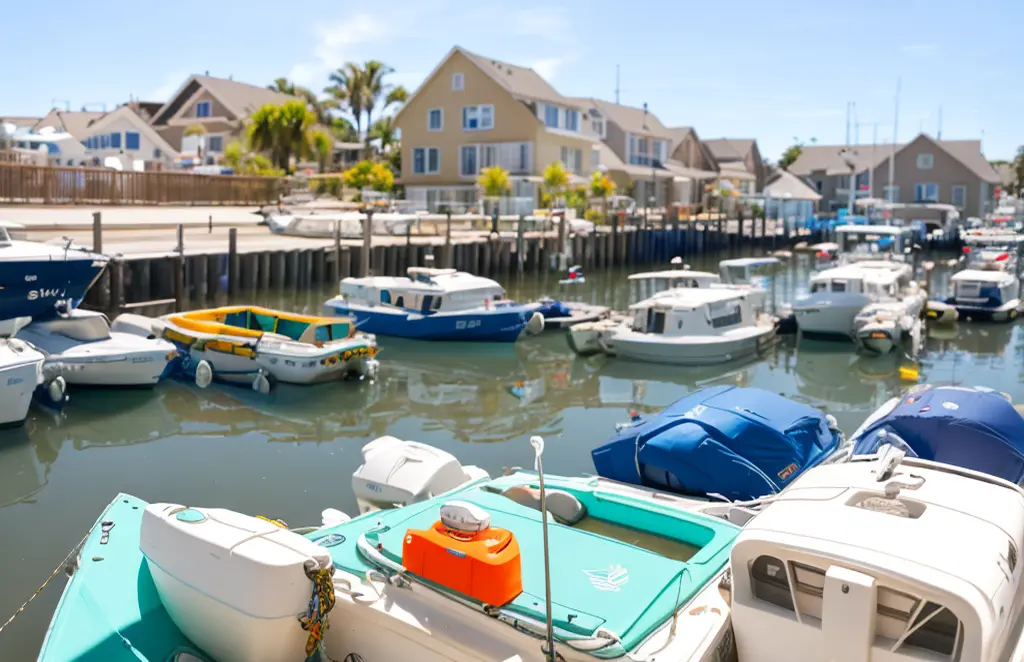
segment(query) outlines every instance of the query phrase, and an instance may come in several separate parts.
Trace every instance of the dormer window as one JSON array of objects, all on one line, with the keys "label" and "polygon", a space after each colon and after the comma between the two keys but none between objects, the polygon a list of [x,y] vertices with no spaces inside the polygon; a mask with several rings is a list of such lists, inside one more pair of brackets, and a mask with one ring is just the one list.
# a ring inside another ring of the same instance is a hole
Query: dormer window
[{"label": "dormer window", "polygon": [[929,153],[918,154],[916,161],[917,167],[919,169],[932,169],[934,160],[933,158],[933,154]]},{"label": "dormer window", "polygon": [[198,118],[212,117],[212,101],[201,101],[195,104],[195,116]]},{"label": "dormer window", "polygon": [[464,73],[453,73],[452,78],[452,91],[462,91],[464,88]]},{"label": "dormer window", "polygon": [[550,105],[545,105],[545,116],[544,114],[545,125],[550,128],[559,128],[559,111],[558,107]]}]

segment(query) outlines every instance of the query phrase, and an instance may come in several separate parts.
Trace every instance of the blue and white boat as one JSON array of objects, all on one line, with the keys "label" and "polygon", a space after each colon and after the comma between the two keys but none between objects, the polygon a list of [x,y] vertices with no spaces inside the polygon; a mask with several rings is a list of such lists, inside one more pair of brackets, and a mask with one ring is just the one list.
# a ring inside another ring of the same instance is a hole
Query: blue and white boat
[{"label": "blue and white boat", "polygon": [[1005,395],[985,387],[968,387],[923,385],[888,401],[867,419],[850,438],[853,455],[870,455],[886,444],[901,448],[909,456],[948,464],[993,475],[1024,487],[1024,419]]},{"label": "blue and white boat", "polygon": [[595,467],[600,476],[627,483],[699,497],[720,497],[730,500],[746,501],[778,493],[804,471],[820,464],[844,460],[848,455],[848,447],[833,418],[812,407],[760,389],[720,386],[699,391],[683,398],[649,419],[635,417],[631,424],[623,426],[609,442],[591,451]]},{"label": "blue and white boat", "polygon": [[506,300],[504,290],[496,281],[451,269],[409,267],[407,277],[384,277],[346,278],[341,281],[341,294],[325,302],[325,314],[355,318],[358,329],[366,333],[424,340],[513,342],[526,333],[536,333],[543,330],[544,320],[540,304],[519,304]]},{"label": "blue and white boat", "polygon": [[55,244],[12,240],[4,228],[0,226],[0,319],[5,320],[26,317],[37,319],[51,318],[78,306],[91,286],[101,274],[108,261],[106,256],[71,247],[70,242]]},{"label": "blue and white boat", "polygon": [[1017,317],[1021,306],[1019,260],[1024,244],[1024,236],[1007,233],[982,231],[965,234],[964,258],[966,262],[965,268],[953,275],[950,280],[952,294],[946,299],[946,303],[956,308],[958,318],[972,320],[1011,321]]}]

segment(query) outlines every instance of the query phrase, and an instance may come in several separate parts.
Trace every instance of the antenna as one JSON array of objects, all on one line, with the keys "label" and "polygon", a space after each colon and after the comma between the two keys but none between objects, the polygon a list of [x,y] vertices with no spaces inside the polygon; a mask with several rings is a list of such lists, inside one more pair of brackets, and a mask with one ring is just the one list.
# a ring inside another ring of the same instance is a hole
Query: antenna
[{"label": "antenna", "polygon": [[893,188],[895,169],[895,158],[898,129],[899,107],[899,101],[901,85],[901,77],[898,77],[895,101],[893,135],[888,167],[889,190],[887,197],[890,203],[895,203],[894,197],[895,191]]},{"label": "antenna", "polygon": [[56,109],[58,103],[64,104],[65,108],[65,112],[70,112],[70,100],[51,99],[51,108]]},{"label": "antenna", "polygon": [[940,104],[938,112],[938,122],[937,137],[936,135],[937,140],[941,140],[942,134],[942,107]]},{"label": "antenna", "polygon": [[616,75],[615,98],[615,103],[618,105],[620,102],[620,67],[617,63],[616,68]]},{"label": "antenna", "polygon": [[848,101],[846,107],[846,136],[845,143],[847,147],[850,145],[851,113],[851,109],[852,103]]}]

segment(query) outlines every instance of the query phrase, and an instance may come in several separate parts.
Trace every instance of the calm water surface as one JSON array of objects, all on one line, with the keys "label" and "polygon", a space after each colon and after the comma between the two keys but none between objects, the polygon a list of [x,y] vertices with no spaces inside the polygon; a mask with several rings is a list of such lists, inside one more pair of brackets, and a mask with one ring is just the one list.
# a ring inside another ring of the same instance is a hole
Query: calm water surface
[{"label": "calm water surface", "polygon": [[[496,475],[504,467],[533,465],[528,436],[539,433],[547,439],[546,470],[574,475],[593,471],[589,451],[606,440],[631,409],[654,412],[697,388],[721,384],[761,387],[832,412],[847,433],[906,384],[899,379],[900,357],[858,358],[850,344],[785,340],[759,362],[695,369],[627,363],[597,357],[585,360],[574,357],[561,333],[553,333],[508,346],[425,343],[382,338],[381,373],[376,383],[340,383],[306,387],[282,386],[268,397],[240,388],[212,387],[204,391],[180,382],[168,382],[151,391],[77,391],[59,419],[34,410],[25,427],[0,434],[0,623],[37,588],[120,490],[147,500],[222,507],[285,519],[291,525],[318,524],[324,507],[356,511],[349,483],[364,443],[383,434],[434,444]],[[962,323],[956,331],[932,331],[919,362],[922,381],[991,386],[1024,401],[1021,372],[1024,341],[1019,327]],[[64,584],[62,573],[0,637],[0,660],[33,660]],[[506,283],[511,296],[526,301],[544,294],[623,307],[627,304],[626,272],[587,276],[587,283],[566,295],[556,276]],[[314,313],[331,292],[281,293],[248,303]],[[805,290],[810,265],[797,261],[776,279],[778,297],[785,301]],[[946,274],[936,276],[935,291],[942,291]]]}]

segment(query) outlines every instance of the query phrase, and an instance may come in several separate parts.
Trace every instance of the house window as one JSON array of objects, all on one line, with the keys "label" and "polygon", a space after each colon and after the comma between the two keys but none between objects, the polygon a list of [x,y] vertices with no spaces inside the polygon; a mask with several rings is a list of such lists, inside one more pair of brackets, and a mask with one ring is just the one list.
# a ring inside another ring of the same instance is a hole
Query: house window
[{"label": "house window", "polygon": [[565,128],[570,131],[578,132],[579,130],[580,115],[579,111],[566,109],[566,124]]},{"label": "house window", "polygon": [[577,173],[581,170],[582,162],[582,150],[563,146],[561,149],[561,160],[566,169],[570,172]]},{"label": "house window", "polygon": [[544,117],[545,125],[550,128],[559,128],[559,109],[555,106],[545,105],[545,113]]},{"label": "house window", "polygon": [[663,165],[668,159],[668,143],[664,140],[656,140],[653,142],[654,148],[653,155],[659,165]]},{"label": "house window", "polygon": [[467,106],[463,108],[463,130],[485,130],[492,129],[494,125],[494,109],[493,105],[481,105],[477,106]]},{"label": "house window", "polygon": [[105,134],[100,137],[100,144],[102,149],[106,149],[109,148],[110,136]]},{"label": "house window", "polygon": [[463,73],[453,73],[452,78],[452,91],[462,91],[464,88],[464,77]]},{"label": "house window", "polygon": [[600,165],[600,149],[594,148],[591,151],[591,169],[596,170]]},{"label": "house window", "polygon": [[195,107],[195,116],[199,118],[212,117],[212,101],[199,101]]},{"label": "house window", "polygon": [[967,191],[965,185],[953,185],[951,192],[951,203],[955,206],[964,207],[966,203],[966,195]]},{"label": "house window", "polygon": [[933,154],[929,153],[923,153],[918,155],[917,154],[916,163],[918,169],[932,169],[934,160],[933,158]]},{"label": "house window", "polygon": [[111,148],[117,149],[121,148],[121,133],[111,133],[110,136],[110,144]]},{"label": "house window", "polygon": [[821,180],[815,180],[814,182],[815,188],[818,193],[822,192],[823,185],[823,181]]},{"label": "house window", "polygon": [[592,129],[593,133],[603,139],[607,138],[606,137],[606,130],[605,121],[600,118],[592,120]]},{"label": "house window", "polygon": [[443,109],[432,109],[428,111],[428,131],[441,131],[443,128]]},{"label": "house window", "polygon": [[413,174],[438,174],[440,170],[440,154],[438,148],[415,148],[413,151]]},{"label": "house window", "polygon": [[900,187],[897,185],[889,186],[887,185],[883,187],[883,191],[885,199],[892,202],[899,202],[900,198]]},{"label": "house window", "polygon": [[498,146],[493,144],[491,145],[482,145],[479,147],[480,165],[481,169],[488,168],[498,165]]},{"label": "house window", "polygon": [[939,186],[935,183],[920,183],[915,186],[915,201],[932,202],[938,202],[939,194]]},{"label": "house window", "polygon": [[521,143],[519,149],[519,172],[528,172],[530,169],[530,143]]},{"label": "house window", "polygon": [[160,159],[162,155],[161,150],[158,148],[154,148],[153,153],[153,158],[156,159]]},{"label": "house window", "polygon": [[223,136],[217,135],[210,135],[207,140],[207,152],[219,153],[223,151]]},{"label": "house window", "polygon": [[136,150],[140,149],[140,134],[137,132],[125,132],[125,148],[129,150]]},{"label": "house window", "polygon": [[460,148],[460,175],[465,176],[473,176],[477,175],[479,171],[478,164],[478,145],[467,145]]}]

